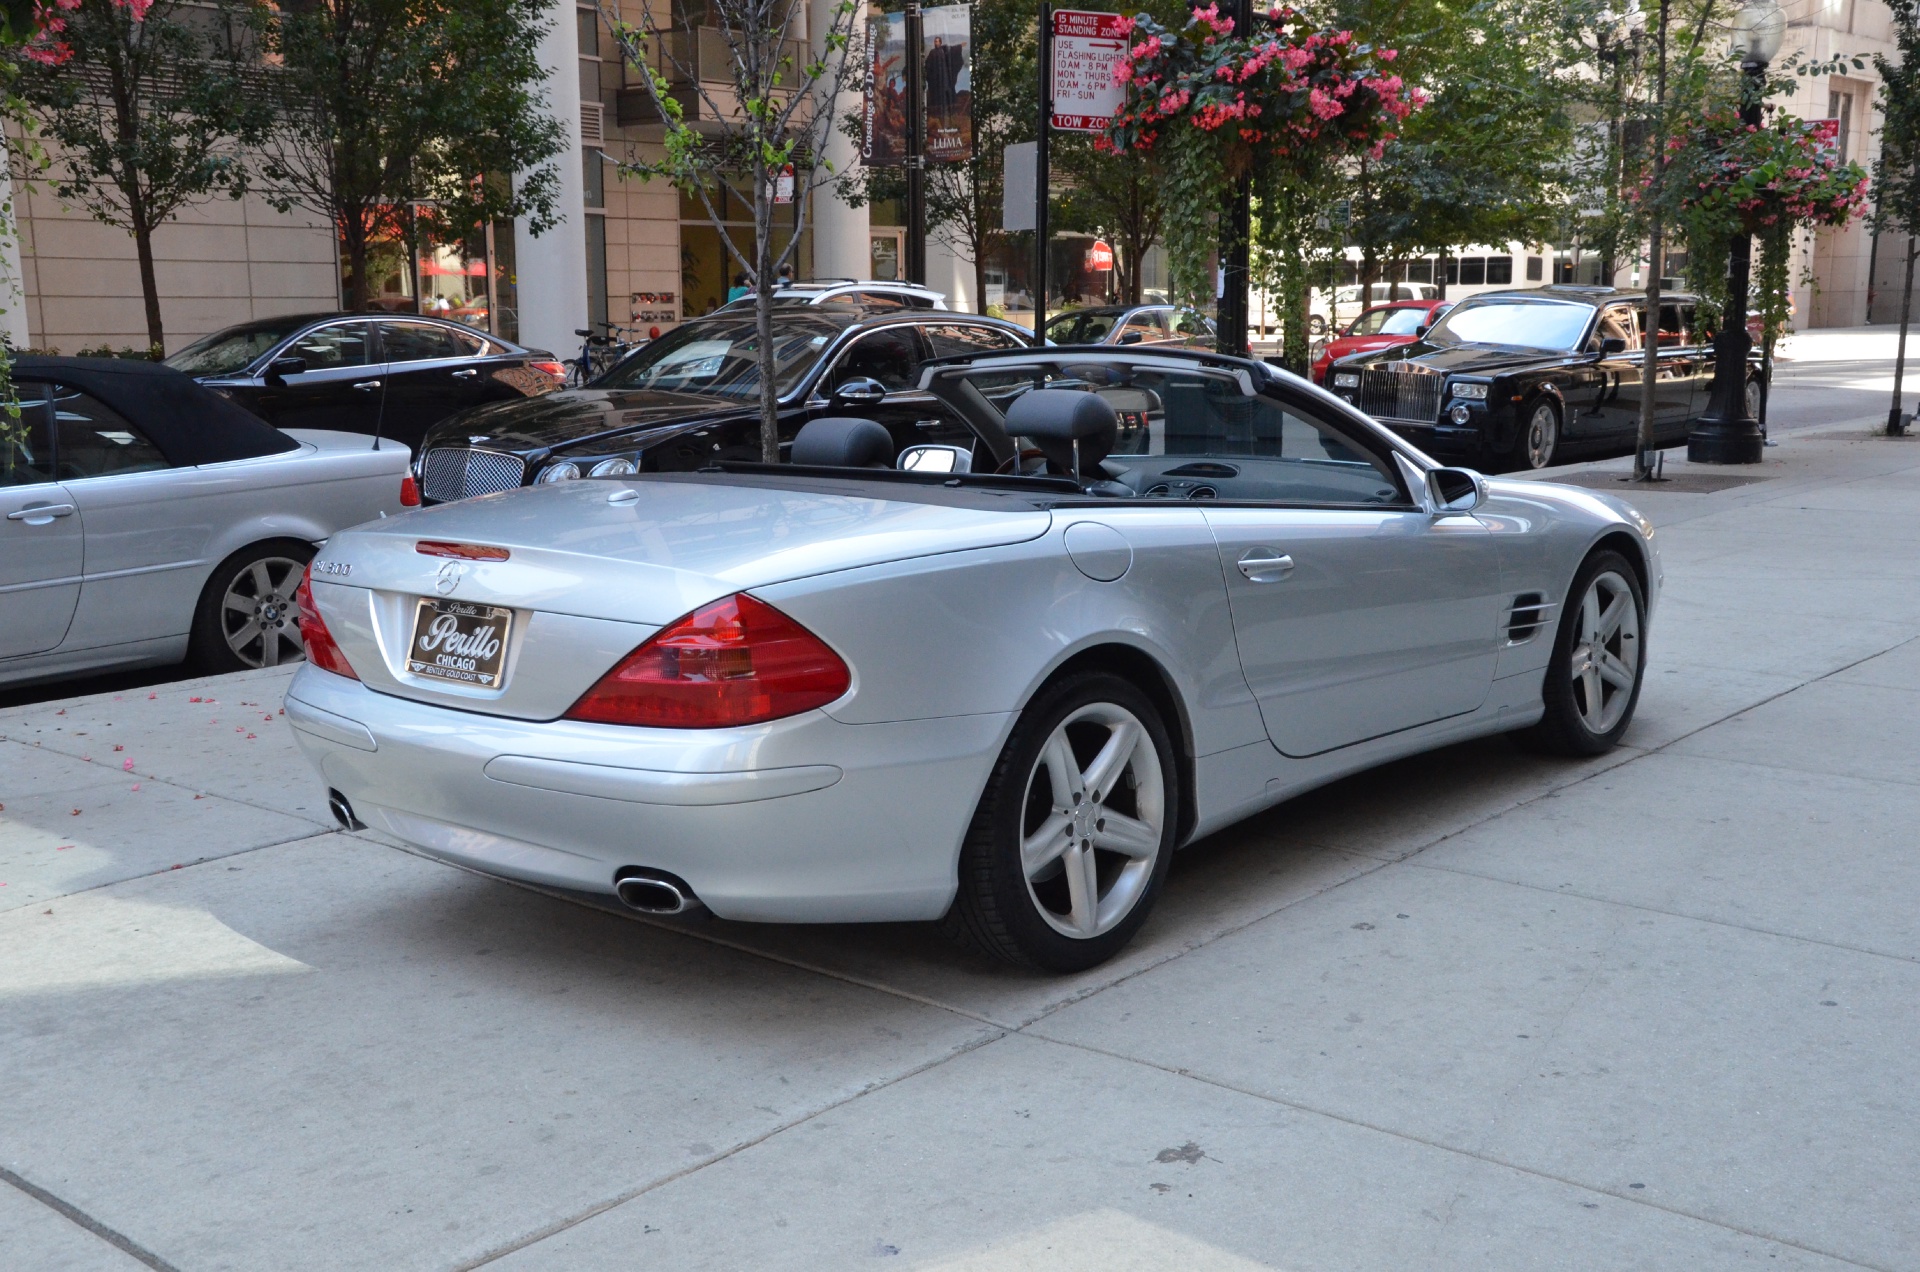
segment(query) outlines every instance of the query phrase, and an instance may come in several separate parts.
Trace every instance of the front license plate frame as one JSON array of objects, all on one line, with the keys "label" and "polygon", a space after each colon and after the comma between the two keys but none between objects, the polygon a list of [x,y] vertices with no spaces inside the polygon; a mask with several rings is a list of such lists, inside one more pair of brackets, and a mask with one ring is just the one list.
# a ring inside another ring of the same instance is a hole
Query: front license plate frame
[{"label": "front license plate frame", "polygon": [[491,690],[503,689],[506,676],[505,666],[515,611],[505,607],[439,598],[419,599],[406,656],[406,670],[414,676]]}]

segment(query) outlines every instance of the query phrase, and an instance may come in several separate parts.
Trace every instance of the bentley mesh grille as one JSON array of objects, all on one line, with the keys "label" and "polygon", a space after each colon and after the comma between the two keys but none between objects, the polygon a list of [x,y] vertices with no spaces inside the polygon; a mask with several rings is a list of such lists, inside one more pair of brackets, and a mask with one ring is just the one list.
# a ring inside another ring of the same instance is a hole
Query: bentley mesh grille
[{"label": "bentley mesh grille", "polygon": [[1358,405],[1361,410],[1379,420],[1432,426],[1437,421],[1443,376],[1434,372],[1396,368],[1367,368],[1362,370]]},{"label": "bentley mesh grille", "polygon": [[469,448],[452,447],[434,449],[427,452],[423,469],[425,498],[437,502],[446,502],[516,488],[523,484],[525,465],[519,457],[498,452]]}]

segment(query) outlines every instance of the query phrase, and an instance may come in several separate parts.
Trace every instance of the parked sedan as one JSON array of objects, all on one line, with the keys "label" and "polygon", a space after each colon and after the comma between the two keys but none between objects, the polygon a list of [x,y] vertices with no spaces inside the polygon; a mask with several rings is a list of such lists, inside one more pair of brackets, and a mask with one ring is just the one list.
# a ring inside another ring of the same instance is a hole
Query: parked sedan
[{"label": "parked sedan", "polygon": [[425,316],[382,316],[333,313],[285,316],[238,325],[207,336],[168,358],[166,364],[188,374],[276,426],[377,434],[413,449],[430,426],[458,410],[489,402],[516,401],[554,391],[564,379],[566,367],[547,352],[528,349],[457,323]]},{"label": "parked sedan", "polygon": [[1149,344],[1213,350],[1217,336],[1212,322],[1199,312],[1166,304],[1131,306],[1100,306],[1069,310],[1047,321],[1046,340],[1060,346]]},{"label": "parked sedan", "polygon": [[1399,301],[1369,309],[1352,322],[1341,335],[1325,345],[1311,367],[1311,378],[1318,384],[1325,385],[1328,368],[1334,362],[1353,354],[1374,351],[1410,343],[1424,333],[1436,319],[1451,307],[1449,302],[1437,300]]},{"label": "parked sedan", "polygon": [[372,449],[366,437],[326,432],[281,432],[175,371],[149,363],[21,356],[12,365],[20,418],[0,420],[0,683],[43,680],[109,667],[167,664],[188,657],[207,672],[276,665],[302,655],[292,596],[315,547],[343,528],[417,504],[402,446]]},{"label": "parked sedan", "polygon": [[[758,335],[754,314],[725,311],[678,326],[585,386],[525,402],[504,403],[462,413],[429,430],[416,465],[426,503],[444,502],[540,482],[568,481],[582,476],[696,469],[717,459],[757,459],[760,455]],[[951,406],[917,388],[921,367],[928,359],[1025,346],[1031,337],[1012,323],[960,314],[822,303],[781,307],[774,315],[775,372],[783,447],[807,421],[829,413],[861,415],[884,425],[893,441],[886,461],[916,442],[965,440],[967,427]]]},{"label": "parked sedan", "polygon": [[[1633,450],[1644,396],[1644,349],[1650,337],[1658,346],[1659,373],[1653,389],[1656,447],[1679,446],[1710,403],[1714,355],[1695,319],[1695,297],[1672,294],[1663,300],[1656,330],[1649,331],[1644,295],[1606,288],[1562,285],[1531,290],[1482,293],[1457,304],[1414,343],[1346,359],[1328,373],[1332,391],[1434,454],[1492,468],[1545,468],[1580,455]],[[1756,414],[1765,388],[1757,351],[1749,362],[1745,389],[1749,411]]]},{"label": "parked sedan", "polygon": [[971,448],[916,447],[879,467],[892,439],[872,420],[810,420],[793,444],[797,462],[571,481],[428,509],[337,535],[315,561],[302,617],[312,658],[290,685],[285,711],[345,824],[366,823],[435,855],[511,879],[604,894],[651,913],[703,904],[727,919],[790,922],[937,920],[962,943],[1017,963],[1057,970],[1086,968],[1118,952],[1145,920],[1177,848],[1307,789],[1387,760],[1481,735],[1518,730],[1547,751],[1591,756],[1617,743],[1632,720],[1661,572],[1650,525],[1612,495],[1441,468],[1385,429],[1302,380],[1259,363],[1180,351],[1023,349],[930,365],[917,386],[965,420]]}]

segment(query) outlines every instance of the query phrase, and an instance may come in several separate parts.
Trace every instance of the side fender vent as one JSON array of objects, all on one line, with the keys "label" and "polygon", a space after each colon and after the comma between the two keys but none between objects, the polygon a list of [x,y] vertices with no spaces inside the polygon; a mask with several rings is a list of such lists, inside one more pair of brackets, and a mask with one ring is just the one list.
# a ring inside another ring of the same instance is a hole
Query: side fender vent
[{"label": "side fender vent", "polygon": [[1540,592],[1527,592],[1516,597],[1509,611],[1506,624],[1506,641],[1509,646],[1526,643],[1551,622],[1557,608]]}]

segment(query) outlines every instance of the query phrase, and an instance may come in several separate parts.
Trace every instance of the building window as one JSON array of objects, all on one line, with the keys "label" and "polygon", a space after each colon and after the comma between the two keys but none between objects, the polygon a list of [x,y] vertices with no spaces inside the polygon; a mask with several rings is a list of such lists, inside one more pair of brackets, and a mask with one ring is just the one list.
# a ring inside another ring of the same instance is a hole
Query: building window
[{"label": "building window", "polygon": [[604,208],[605,201],[604,153],[597,147],[587,146],[582,149],[584,173],[583,191],[585,207],[592,209]]},{"label": "building window", "polygon": [[587,261],[586,265],[590,324],[597,326],[608,321],[608,300],[606,218],[601,215],[587,214],[584,223]]}]

